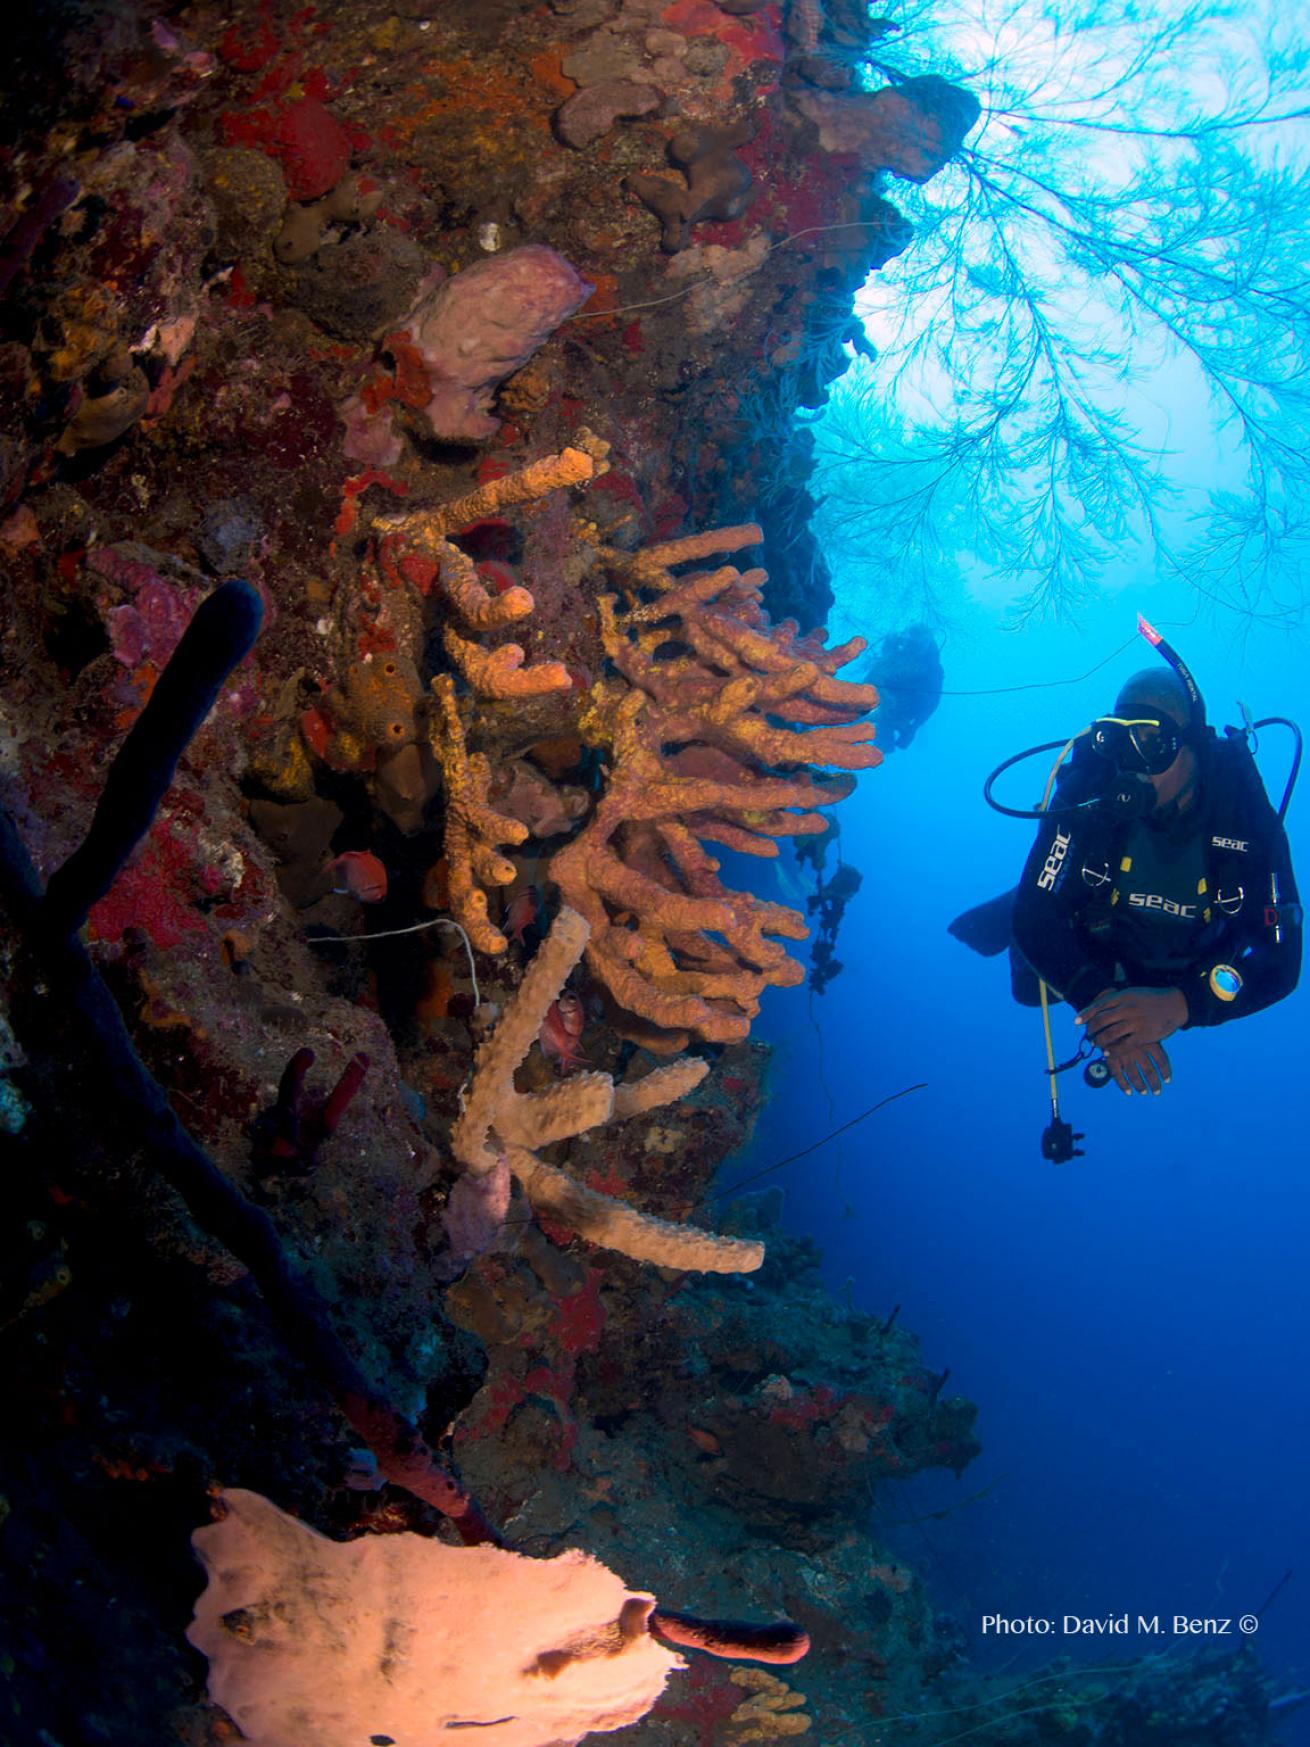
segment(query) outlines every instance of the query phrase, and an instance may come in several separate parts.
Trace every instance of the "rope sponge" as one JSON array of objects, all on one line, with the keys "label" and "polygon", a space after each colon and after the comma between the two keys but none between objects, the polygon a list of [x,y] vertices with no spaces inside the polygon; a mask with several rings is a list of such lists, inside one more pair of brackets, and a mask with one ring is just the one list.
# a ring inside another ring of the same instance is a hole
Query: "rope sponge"
[{"label": "rope sponge", "polygon": [[[439,709],[429,723],[431,746],[443,773],[446,801],[444,844],[449,906],[477,949],[492,954],[505,951],[507,937],[488,920],[487,889],[512,883],[516,870],[514,864],[498,852],[502,845],[519,846],[528,835],[527,826],[491,808],[487,800],[492,773],[489,761],[483,754],[469,754],[450,676],[441,674],[431,681]],[[442,907],[439,899],[425,887],[425,899],[434,908]]]}]

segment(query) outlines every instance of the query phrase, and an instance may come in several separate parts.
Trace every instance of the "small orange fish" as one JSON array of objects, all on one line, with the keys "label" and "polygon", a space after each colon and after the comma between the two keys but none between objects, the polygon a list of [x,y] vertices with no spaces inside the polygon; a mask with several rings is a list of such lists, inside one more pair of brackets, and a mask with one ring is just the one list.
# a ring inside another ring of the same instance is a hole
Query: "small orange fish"
[{"label": "small orange fish", "polygon": [[332,890],[339,895],[349,895],[362,903],[379,903],[387,897],[388,879],[386,868],[377,856],[370,852],[348,851],[334,858],[328,865],[328,871],[334,882]]},{"label": "small orange fish", "polygon": [[558,1072],[565,1072],[585,1059],[578,1048],[585,1026],[585,1014],[582,1002],[576,994],[566,990],[552,1004],[540,1029],[538,1039],[543,1052],[556,1062]]}]

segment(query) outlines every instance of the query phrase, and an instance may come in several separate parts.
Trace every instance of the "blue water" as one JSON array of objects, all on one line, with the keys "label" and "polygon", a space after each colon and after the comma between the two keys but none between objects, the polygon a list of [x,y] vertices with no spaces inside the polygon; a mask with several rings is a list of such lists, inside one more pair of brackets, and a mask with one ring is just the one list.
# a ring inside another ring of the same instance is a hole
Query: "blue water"
[{"label": "blue water", "polygon": [[[991,813],[980,797],[986,772],[1011,751],[1074,731],[1108,706],[1126,675],[1159,659],[1140,643],[1085,683],[991,697],[948,696],[908,750],[891,755],[841,808],[843,855],[864,874],[837,941],[846,968],[821,998],[790,990],[772,995],[757,1031],[777,1049],[767,1133],[743,1162],[758,1167],[809,1143],[888,1092],[922,1079],[929,1085],[775,1178],[787,1186],[787,1223],[820,1239],[833,1289],[921,1334],[926,1364],[951,1369],[948,1387],[977,1401],[983,1454],[961,1478],[934,1474],[884,1489],[873,1524],[929,1581],[936,1606],[960,1620],[981,1667],[1034,1666],[1056,1654],[1105,1659],[1106,1641],[985,1639],[981,1616],[1148,1614],[1230,1617],[1258,1608],[1289,1566],[1295,1573],[1267,1614],[1256,1643],[1283,1691],[1310,1684],[1310,1402],[1304,1382],[1310,1315],[1305,1286],[1310,1230],[1306,1134],[1306,991],[1251,1019],[1169,1040],[1175,1078],[1159,1098],[1089,1090],[1075,1073],[1062,1077],[1065,1112],[1085,1134],[1086,1158],[1054,1167],[1038,1151],[1048,1112],[1039,1016],[1010,1003],[1005,959],[978,959],[944,932],[954,914],[1014,883],[1032,828]],[[945,644],[946,687],[958,692],[1080,675],[1132,636],[1137,606],[1161,623],[1195,617],[1184,594],[1107,595],[1074,627],[1006,632],[997,613],[969,613]],[[1200,619],[1169,632],[1205,690],[1212,722],[1235,721],[1234,700],[1310,723],[1304,640]],[[1310,776],[1288,817],[1294,863],[1310,882]],[[1290,736],[1269,729],[1258,758],[1276,802],[1289,765]],[[1045,769],[1037,762],[1011,774],[1004,794],[1020,807],[1037,799]],[[1158,1651],[1165,1640],[1113,1639],[1110,1656]],[[1069,1010],[1058,1011],[1056,1047],[1065,1056],[1077,1045]],[[1310,1743],[1305,1711],[1284,1726],[1288,1743]],[[946,1519],[904,1527],[905,1520],[959,1503]]]}]

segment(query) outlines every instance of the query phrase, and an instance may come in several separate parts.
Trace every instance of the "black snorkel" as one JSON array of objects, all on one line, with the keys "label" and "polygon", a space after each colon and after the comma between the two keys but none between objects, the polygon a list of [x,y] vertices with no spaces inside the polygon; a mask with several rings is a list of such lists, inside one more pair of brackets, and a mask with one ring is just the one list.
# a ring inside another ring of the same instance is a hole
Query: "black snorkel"
[{"label": "black snorkel", "polygon": [[1192,744],[1198,748],[1203,743],[1206,725],[1206,712],[1201,693],[1190,670],[1177,652],[1139,612],[1137,620],[1137,630],[1170,666],[1185,687],[1189,702],[1189,716],[1188,731]]}]

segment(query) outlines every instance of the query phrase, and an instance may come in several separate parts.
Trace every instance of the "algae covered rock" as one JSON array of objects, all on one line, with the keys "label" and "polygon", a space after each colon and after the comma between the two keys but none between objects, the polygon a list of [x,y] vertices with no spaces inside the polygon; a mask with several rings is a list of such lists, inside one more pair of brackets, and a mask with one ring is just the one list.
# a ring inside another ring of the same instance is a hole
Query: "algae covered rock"
[{"label": "algae covered rock", "polygon": [[401,233],[387,228],[368,233],[361,232],[341,242],[320,249],[292,275],[284,300],[301,309],[323,329],[342,340],[360,340],[375,334],[400,317],[414,297],[429,261],[417,244]]},{"label": "algae covered rock", "polygon": [[216,221],[214,252],[220,259],[236,259],[256,253],[270,242],[282,221],[287,198],[285,180],[279,166],[263,153],[239,147],[223,147],[205,153],[200,166],[205,190],[213,205]]}]

